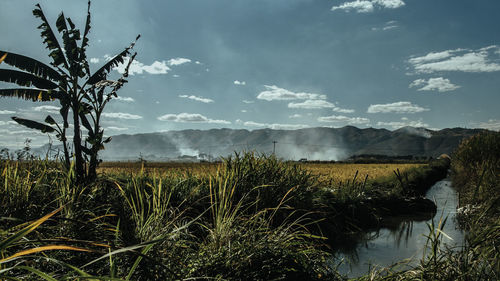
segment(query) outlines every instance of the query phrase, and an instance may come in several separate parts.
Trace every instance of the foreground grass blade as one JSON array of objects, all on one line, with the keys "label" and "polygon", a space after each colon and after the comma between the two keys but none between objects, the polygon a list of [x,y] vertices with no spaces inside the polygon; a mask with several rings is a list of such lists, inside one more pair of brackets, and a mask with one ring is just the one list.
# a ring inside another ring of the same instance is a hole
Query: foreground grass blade
[{"label": "foreground grass blade", "polygon": [[91,250],[77,247],[62,245],[48,245],[46,246],[38,247],[22,251],[19,252],[13,255],[3,259],[0,259],[0,264],[16,258],[22,256],[29,255],[35,253],[53,250],[70,250],[75,251],[92,252]]},{"label": "foreground grass blade", "polygon": [[64,206],[61,206],[61,207],[41,218],[32,223],[6,239],[0,242],[0,251],[2,251],[12,244],[18,241],[28,234],[34,230],[39,226],[46,221],[51,217],[63,209]]}]

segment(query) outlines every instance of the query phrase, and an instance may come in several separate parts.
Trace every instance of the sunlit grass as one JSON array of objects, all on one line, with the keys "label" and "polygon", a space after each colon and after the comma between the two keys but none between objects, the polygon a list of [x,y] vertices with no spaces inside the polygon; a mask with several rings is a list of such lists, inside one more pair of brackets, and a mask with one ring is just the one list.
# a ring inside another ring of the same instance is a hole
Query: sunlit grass
[{"label": "sunlit grass", "polygon": [[[323,184],[338,185],[352,180],[355,174],[358,173],[356,178],[358,182],[378,180],[394,176],[392,172],[398,169],[403,173],[411,169],[427,166],[427,164],[416,163],[412,164],[407,163],[387,164],[382,163],[370,164],[332,163],[302,163],[297,165],[314,175],[318,176],[319,181]],[[104,162],[99,169],[100,172],[108,175],[113,174],[136,174],[141,172],[148,173],[154,173],[159,176],[176,175],[192,175],[202,177],[213,175],[221,168],[222,163],[209,163],[205,162],[197,163],[154,162],[150,163],[132,162]]]}]

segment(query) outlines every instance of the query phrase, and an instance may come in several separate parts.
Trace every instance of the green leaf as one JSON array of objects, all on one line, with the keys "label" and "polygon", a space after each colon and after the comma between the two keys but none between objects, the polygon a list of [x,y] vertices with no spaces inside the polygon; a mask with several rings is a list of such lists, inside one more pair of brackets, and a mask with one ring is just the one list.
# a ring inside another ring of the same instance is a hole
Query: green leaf
[{"label": "green leaf", "polygon": [[0,81],[8,82],[11,83],[15,83],[21,86],[31,87],[32,86],[42,89],[54,89],[58,86],[53,82],[49,80],[39,77],[29,73],[15,70],[5,69],[0,69]]},{"label": "green leaf", "polygon": [[80,61],[82,61],[84,65],[84,69],[86,70],[86,73],[89,77],[91,74],[89,66],[86,55],[86,48],[88,45],[89,38],[88,40],[87,36],[91,28],[91,19],[90,8],[91,4],[90,0],[88,2],[88,4],[87,15],[84,32],[82,42],[80,49]]},{"label": "green leaf", "polygon": [[26,100],[30,100],[34,102],[39,101],[51,101],[55,99],[60,99],[64,96],[60,92],[51,90],[31,89],[27,89],[20,88],[16,89],[0,89],[0,97],[13,97],[22,99]]},{"label": "green leaf", "polygon": [[38,130],[42,132],[43,133],[51,133],[55,131],[55,130],[53,127],[34,121],[26,119],[24,119],[16,117],[12,117],[13,120],[18,123],[29,128]]},{"label": "green leaf", "polygon": [[84,146],[81,146],[81,150],[86,154],[88,155],[92,155],[92,151],[88,148]]},{"label": "green leaf", "polygon": [[49,115],[45,118],[45,122],[51,125],[55,125],[56,123],[56,121]]},{"label": "green leaf", "polygon": [[109,137],[102,142],[104,143],[109,143],[112,139],[112,137]]},{"label": "green leaf", "polygon": [[58,72],[49,66],[39,61],[29,57],[18,54],[13,53],[0,50],[0,58],[2,55],[1,54],[5,53],[5,57],[4,62],[9,65],[13,66],[37,76],[44,78],[48,78],[54,81],[59,81],[62,77]]},{"label": "green leaf", "polygon": [[89,135],[92,136],[94,135],[93,129],[90,123],[87,118],[83,112],[80,112],[79,115],[81,120],[81,124],[89,131]]},{"label": "green leaf", "polygon": [[67,29],[66,20],[63,12],[61,12],[56,22],[56,26],[59,32],[63,34],[62,36],[63,40],[64,50],[68,61],[70,65],[70,73],[73,75],[79,73],[79,50],[76,41],[80,39],[80,33],[78,29],[75,29],[75,25],[74,25],[69,17],[67,20],[70,25],[71,29]]},{"label": "green leaf", "polygon": [[67,70],[69,67],[63,53],[62,49],[59,44],[57,39],[54,34],[39,4],[35,4],[36,8],[33,11],[33,15],[41,19],[42,23],[38,28],[42,30],[41,37],[45,39],[43,42],[51,52],[49,56],[52,57],[54,66],[58,66],[64,64]]},{"label": "green leaf", "polygon": [[88,84],[92,84],[92,85],[102,80],[105,80],[112,68],[118,66],[119,64],[124,62],[124,58],[131,53],[130,52],[130,51],[134,46],[136,42],[140,37],[140,35],[138,35],[133,43],[123,51],[117,55],[115,56],[98,70],[88,79],[86,83]]},{"label": "green leaf", "polygon": [[14,243],[20,240],[29,233],[36,229],[39,226],[51,217],[60,211],[61,211],[64,206],[61,207],[39,219],[30,224],[4,240],[0,242],[0,251],[3,251]]}]

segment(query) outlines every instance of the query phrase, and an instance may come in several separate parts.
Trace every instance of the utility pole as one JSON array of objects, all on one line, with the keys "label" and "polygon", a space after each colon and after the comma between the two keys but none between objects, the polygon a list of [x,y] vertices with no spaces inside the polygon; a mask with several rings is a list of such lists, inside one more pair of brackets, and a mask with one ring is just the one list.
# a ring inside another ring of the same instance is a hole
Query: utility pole
[{"label": "utility pole", "polygon": [[273,155],[275,155],[275,150],[277,141],[273,141]]}]

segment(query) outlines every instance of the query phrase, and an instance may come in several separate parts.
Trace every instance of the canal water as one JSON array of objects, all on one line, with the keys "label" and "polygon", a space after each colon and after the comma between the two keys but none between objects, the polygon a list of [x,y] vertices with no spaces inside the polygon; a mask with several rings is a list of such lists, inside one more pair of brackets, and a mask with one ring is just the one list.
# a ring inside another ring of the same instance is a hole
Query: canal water
[{"label": "canal water", "polygon": [[[371,267],[386,267],[403,260],[410,259],[409,265],[413,265],[417,264],[424,254],[427,238],[424,236],[429,234],[428,225],[432,220],[419,221],[404,220],[398,223],[398,226],[390,229],[384,228],[368,233],[365,240],[359,244],[351,251],[340,254],[339,258],[344,260],[338,268],[339,272],[350,277],[358,277],[367,273]],[[433,185],[427,192],[426,197],[434,201],[437,206],[437,212],[433,219],[436,226],[438,225],[440,218],[448,217],[443,230],[451,239],[443,237],[442,244],[457,248],[463,245],[464,233],[457,227],[455,218],[458,201],[458,195],[452,187],[450,180],[442,180]]]}]

